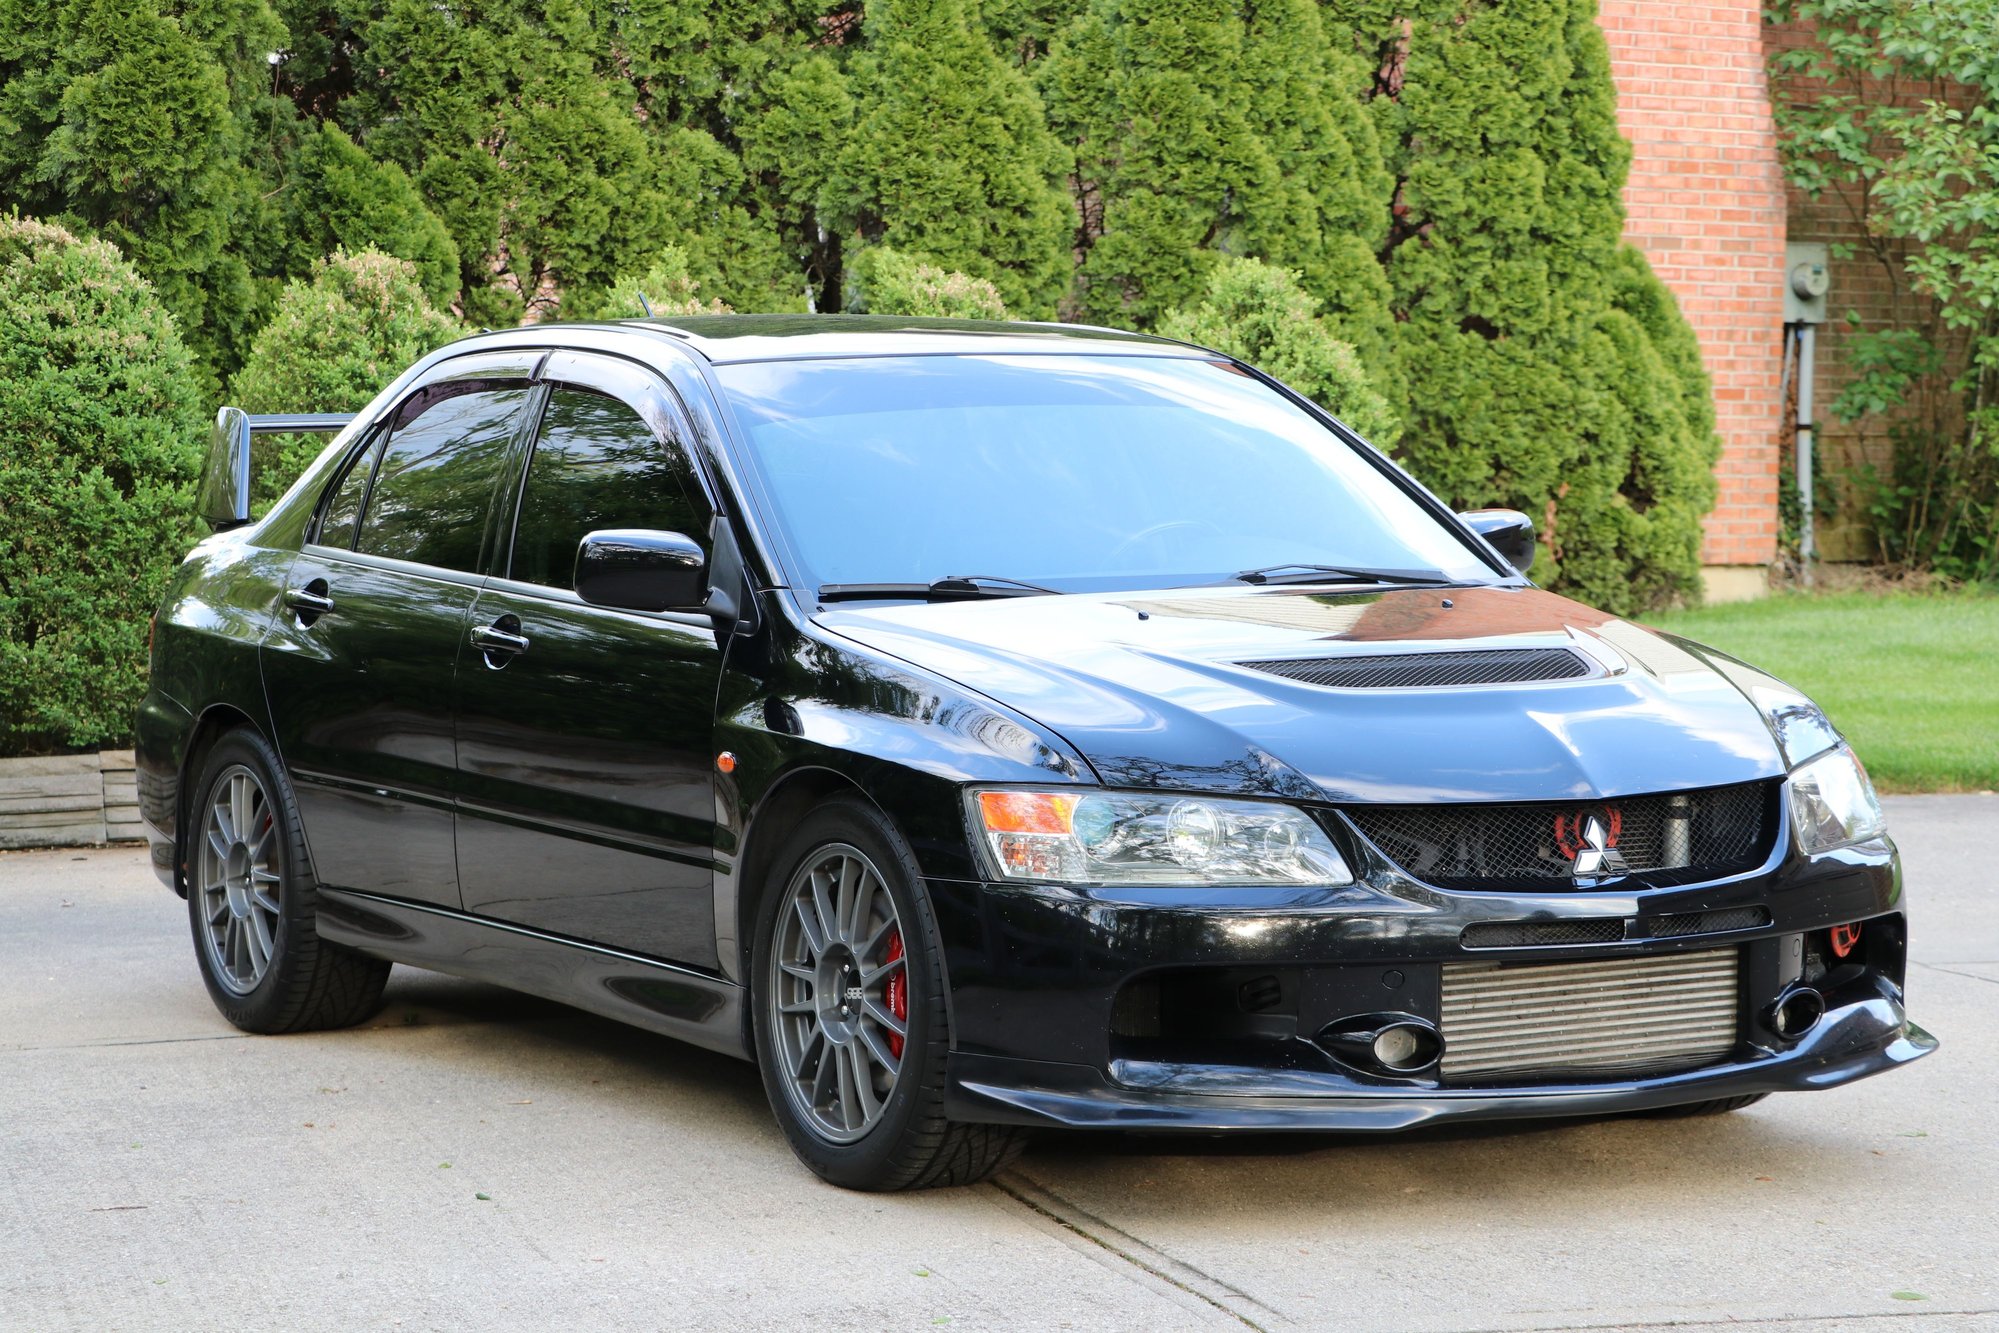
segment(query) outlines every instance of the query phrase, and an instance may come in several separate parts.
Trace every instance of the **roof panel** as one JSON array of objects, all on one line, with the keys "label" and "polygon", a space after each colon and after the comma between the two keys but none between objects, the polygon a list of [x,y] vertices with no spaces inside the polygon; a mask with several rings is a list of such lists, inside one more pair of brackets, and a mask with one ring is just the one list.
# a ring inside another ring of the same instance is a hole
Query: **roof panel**
[{"label": "roof panel", "polygon": [[630,326],[672,333],[716,363],[780,359],[931,354],[1006,354],[1127,350],[1170,355],[1200,355],[1194,348],[1146,335],[1078,325],[851,315],[708,315],[624,322]]}]

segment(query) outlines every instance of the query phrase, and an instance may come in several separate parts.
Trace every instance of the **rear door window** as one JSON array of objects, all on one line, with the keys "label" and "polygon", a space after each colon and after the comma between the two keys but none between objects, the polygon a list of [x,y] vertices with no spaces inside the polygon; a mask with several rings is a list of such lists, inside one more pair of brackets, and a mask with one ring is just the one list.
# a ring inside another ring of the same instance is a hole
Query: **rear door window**
[{"label": "rear door window", "polygon": [[687,460],[676,444],[661,440],[633,407],[616,398],[582,388],[558,386],[552,390],[523,488],[508,574],[512,579],[553,587],[571,587],[578,543],[590,531],[614,528],[639,528],[680,532],[702,542],[708,522],[706,502],[697,503]]},{"label": "rear door window", "polygon": [[477,572],[496,484],[529,390],[525,384],[497,385],[459,381],[426,389],[404,405],[375,465],[355,548],[362,553],[466,572]]}]

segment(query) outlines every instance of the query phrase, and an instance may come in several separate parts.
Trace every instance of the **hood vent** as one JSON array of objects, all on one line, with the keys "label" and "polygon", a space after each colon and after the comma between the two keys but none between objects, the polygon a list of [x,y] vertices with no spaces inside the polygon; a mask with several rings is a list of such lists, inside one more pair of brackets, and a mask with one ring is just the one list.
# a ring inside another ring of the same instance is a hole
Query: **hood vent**
[{"label": "hood vent", "polygon": [[1248,661],[1237,665],[1321,687],[1347,689],[1408,689],[1563,680],[1591,675],[1590,661],[1570,648],[1511,648]]}]

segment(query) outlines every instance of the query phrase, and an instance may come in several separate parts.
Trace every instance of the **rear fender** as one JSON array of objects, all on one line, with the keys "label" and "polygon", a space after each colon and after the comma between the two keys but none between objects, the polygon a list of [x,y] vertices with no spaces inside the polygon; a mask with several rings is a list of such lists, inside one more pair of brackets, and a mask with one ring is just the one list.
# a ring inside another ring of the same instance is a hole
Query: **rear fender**
[{"label": "rear fender", "polygon": [[270,715],[259,662],[260,644],[281,609],[286,576],[297,553],[252,545],[233,531],[202,541],[179,569],[154,623],[149,685],[135,720],[135,765],[142,816],[148,825],[155,870],[169,886],[184,894],[182,834],[189,791],[208,739],[233,725],[250,725],[270,737]]}]

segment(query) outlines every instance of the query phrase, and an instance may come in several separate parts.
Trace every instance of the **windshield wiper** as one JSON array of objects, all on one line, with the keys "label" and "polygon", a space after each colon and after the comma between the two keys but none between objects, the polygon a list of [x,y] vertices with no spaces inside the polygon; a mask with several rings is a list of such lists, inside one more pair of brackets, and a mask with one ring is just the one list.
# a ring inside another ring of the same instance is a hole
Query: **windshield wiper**
[{"label": "windshield wiper", "polygon": [[1236,572],[1229,581],[1257,585],[1299,583],[1332,580],[1427,586],[1450,585],[1458,582],[1435,570],[1424,570],[1341,566],[1301,563],[1285,563]]},{"label": "windshield wiper", "polygon": [[821,603],[841,601],[889,599],[955,600],[1040,595],[1059,595],[1058,590],[1019,580],[998,576],[969,574],[947,576],[929,582],[826,584],[818,588],[817,599]]}]

